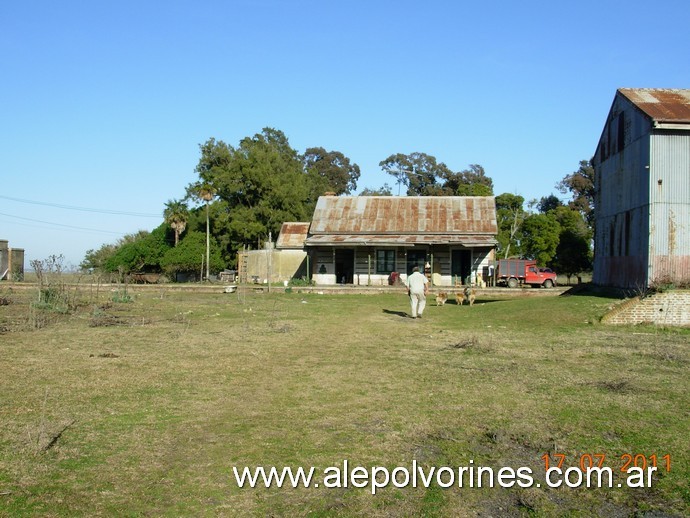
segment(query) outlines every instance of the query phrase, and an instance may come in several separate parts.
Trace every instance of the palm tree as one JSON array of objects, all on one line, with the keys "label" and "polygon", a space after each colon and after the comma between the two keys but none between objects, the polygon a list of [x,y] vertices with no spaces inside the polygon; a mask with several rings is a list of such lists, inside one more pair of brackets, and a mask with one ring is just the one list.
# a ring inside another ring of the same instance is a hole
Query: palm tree
[{"label": "palm tree", "polygon": [[187,190],[189,196],[205,202],[206,208],[206,280],[208,280],[210,275],[209,261],[210,259],[210,235],[209,212],[209,203],[216,195],[216,189],[209,183],[205,181],[201,181],[190,185]]},{"label": "palm tree", "polygon": [[179,236],[183,233],[186,228],[188,217],[188,210],[186,205],[183,201],[177,200],[170,200],[165,204],[164,217],[166,222],[173,230],[175,234],[175,246],[177,246],[179,242]]}]

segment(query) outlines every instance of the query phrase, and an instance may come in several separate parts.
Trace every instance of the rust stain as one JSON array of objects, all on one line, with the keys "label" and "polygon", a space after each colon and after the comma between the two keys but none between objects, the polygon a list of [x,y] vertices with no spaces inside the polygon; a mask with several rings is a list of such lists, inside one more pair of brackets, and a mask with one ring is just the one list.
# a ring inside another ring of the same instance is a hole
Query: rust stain
[{"label": "rust stain", "polygon": [[286,222],[282,224],[276,244],[276,248],[295,248],[300,249],[302,248],[307,237],[310,224],[309,222]]},{"label": "rust stain", "polygon": [[666,283],[670,282],[674,283],[678,286],[685,286],[690,284],[690,255],[682,256],[656,256],[652,258],[653,273],[649,283]]},{"label": "rust stain", "polygon": [[676,225],[673,211],[670,211],[668,224],[669,228],[668,232],[669,232],[668,236],[669,246],[669,255],[673,256],[676,252]]},{"label": "rust stain", "polygon": [[495,235],[497,231],[495,201],[493,197],[320,197],[315,210],[310,230],[311,235],[326,234],[483,234]]},{"label": "rust stain", "polygon": [[622,88],[618,91],[642,110],[646,114],[654,120],[661,122],[690,122],[690,90],[686,89],[634,89]]},{"label": "rust stain", "polygon": [[618,256],[614,257],[606,257],[601,267],[606,273],[607,283],[618,286],[633,288],[643,286],[646,281],[646,264],[643,257],[636,256]]},{"label": "rust stain", "polygon": [[306,246],[325,246],[343,244],[365,246],[407,246],[441,244],[457,244],[469,247],[487,247],[494,246],[497,242],[493,236],[483,235],[434,234],[419,234],[415,235],[397,234],[325,234],[310,236],[306,241]]}]

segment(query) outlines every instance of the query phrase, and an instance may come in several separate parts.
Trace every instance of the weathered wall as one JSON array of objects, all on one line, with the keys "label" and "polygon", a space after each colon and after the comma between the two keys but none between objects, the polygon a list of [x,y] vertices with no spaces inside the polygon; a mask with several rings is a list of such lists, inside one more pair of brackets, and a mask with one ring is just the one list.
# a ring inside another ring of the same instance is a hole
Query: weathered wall
[{"label": "weathered wall", "polygon": [[[253,277],[257,277],[261,284],[268,279],[270,270],[271,282],[281,282],[295,278],[299,278],[306,275],[306,252],[299,250],[287,250],[266,249],[241,252],[238,254],[246,254],[246,263],[247,267],[246,276],[247,281],[251,282]],[[241,256],[238,263],[242,262]]]},{"label": "weathered wall", "polygon": [[690,162],[690,132],[679,132],[675,134],[667,131],[663,134],[652,134],[650,177],[650,197],[651,201],[650,224],[650,250],[649,279],[651,283],[672,282],[678,285],[690,285],[690,175],[688,170]]},{"label": "weathered wall", "polygon": [[613,309],[601,321],[610,324],[625,324],[632,325],[644,323],[652,323],[657,325],[678,326],[690,326],[690,291],[684,290],[674,290],[655,294],[644,298],[636,297],[625,301]]},{"label": "weathered wall", "polygon": [[15,281],[22,281],[24,278],[24,270],[25,254],[24,249],[10,248],[9,251],[9,262],[8,266],[9,270],[8,274],[8,278]]},{"label": "weathered wall", "polygon": [[0,280],[6,279],[6,273],[8,273],[9,258],[8,251],[8,240],[0,240]]},{"label": "weathered wall", "polygon": [[649,229],[650,147],[649,133],[651,129],[649,120],[624,97],[617,94],[607,120],[593,162],[596,172],[595,180],[596,186],[595,208],[596,222],[594,272],[593,280],[595,284],[628,288],[647,286],[648,282]]}]

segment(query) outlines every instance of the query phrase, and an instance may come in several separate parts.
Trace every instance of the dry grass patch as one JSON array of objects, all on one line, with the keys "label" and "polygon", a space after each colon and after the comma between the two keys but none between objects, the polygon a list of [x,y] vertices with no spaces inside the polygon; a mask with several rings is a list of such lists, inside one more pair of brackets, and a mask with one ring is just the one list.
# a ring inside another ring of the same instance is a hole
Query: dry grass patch
[{"label": "dry grass patch", "polygon": [[[659,512],[681,514],[689,510],[687,430],[690,426],[687,349],[688,332],[663,330],[639,339],[634,328],[610,328],[595,324],[611,301],[600,297],[577,296],[527,300],[481,301],[473,307],[429,307],[421,321],[404,318],[408,300],[403,296],[323,296],[308,294],[203,294],[151,292],[124,304],[106,300],[107,293],[74,313],[58,316],[39,329],[17,326],[28,309],[27,299],[0,307],[0,324],[10,328],[0,339],[0,389],[5,396],[0,403],[0,514],[25,515],[286,515],[352,516],[576,514]],[[575,460],[584,453],[606,452],[614,467],[623,453],[672,454],[673,470],[661,476],[652,491],[441,488],[386,488],[373,497],[368,489],[241,489],[235,484],[231,467],[286,466],[325,469],[348,460],[351,466],[411,466],[413,459],[425,466],[467,466],[470,461],[487,466],[528,466],[542,477],[543,453],[560,452]]]}]

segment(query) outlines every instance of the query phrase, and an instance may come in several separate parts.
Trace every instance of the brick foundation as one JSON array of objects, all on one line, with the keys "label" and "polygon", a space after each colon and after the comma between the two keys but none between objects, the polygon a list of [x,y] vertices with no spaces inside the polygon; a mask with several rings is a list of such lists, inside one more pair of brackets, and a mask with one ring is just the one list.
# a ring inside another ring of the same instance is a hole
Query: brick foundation
[{"label": "brick foundation", "polygon": [[636,297],[625,301],[615,307],[601,319],[603,323],[620,325],[625,324],[632,325],[644,323],[649,323],[666,326],[690,326],[690,290],[672,290],[662,293],[656,293],[644,298]]}]

